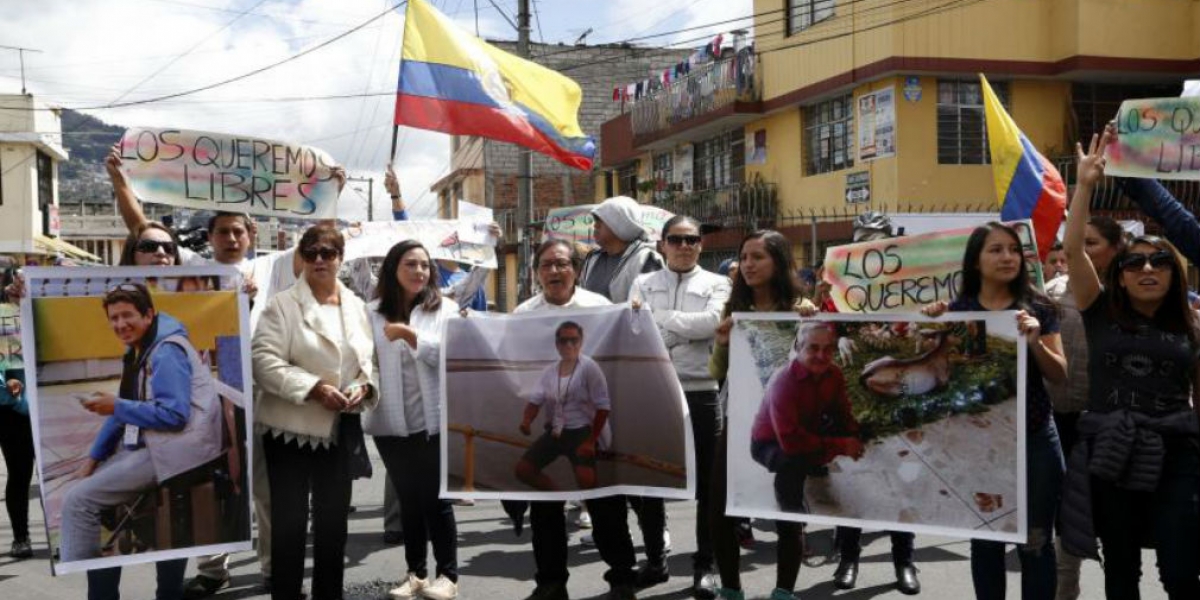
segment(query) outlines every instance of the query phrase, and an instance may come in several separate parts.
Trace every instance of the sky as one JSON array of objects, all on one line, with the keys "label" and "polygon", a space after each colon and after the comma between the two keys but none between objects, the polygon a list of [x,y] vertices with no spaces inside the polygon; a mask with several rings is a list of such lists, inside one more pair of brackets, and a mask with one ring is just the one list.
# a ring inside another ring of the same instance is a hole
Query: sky
[{"label": "sky", "polygon": [[[404,16],[392,0],[0,0],[0,45],[38,50],[25,54],[26,88],[41,101],[76,109],[118,126],[168,127],[231,133],[313,145],[330,152],[352,177],[375,178],[376,219],[388,219],[388,200],[381,183],[393,132],[392,119]],[[748,20],[677,33],[672,32],[751,15],[753,0],[533,0],[533,41],[571,44],[588,29],[587,43],[610,43],[662,33],[670,34],[636,42],[644,45],[697,44],[686,40],[750,25]],[[450,172],[450,137],[444,134],[401,127],[395,166],[413,216],[433,216],[436,201],[428,186]],[[516,39],[516,32],[506,19],[516,20],[516,0],[428,0],[467,29],[489,39]],[[300,58],[233,83],[178,98],[119,108],[95,108],[187,91],[248,73],[329,41],[379,15],[384,16]],[[353,220],[366,219],[367,182],[350,182],[339,201],[339,216]],[[0,49],[0,94],[20,93],[20,65],[17,51]],[[311,100],[315,96],[348,96],[353,98]]]}]

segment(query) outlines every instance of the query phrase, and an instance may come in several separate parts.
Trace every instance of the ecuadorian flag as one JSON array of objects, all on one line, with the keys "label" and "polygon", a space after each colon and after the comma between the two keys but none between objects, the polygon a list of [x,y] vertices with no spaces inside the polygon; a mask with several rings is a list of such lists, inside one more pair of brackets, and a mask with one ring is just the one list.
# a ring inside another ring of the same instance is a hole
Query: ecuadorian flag
[{"label": "ecuadorian flag", "polygon": [[581,88],[576,82],[556,72],[498,49],[463,30],[423,0],[409,0],[407,8],[394,124],[460,135],[479,136],[517,144],[551,157],[569,166],[584,170],[592,169],[595,142],[580,129],[577,118],[582,96]]},{"label": "ecuadorian flag", "polygon": [[1053,244],[1065,213],[1066,201],[1066,190],[1062,177],[1054,166],[1039,153],[1006,111],[984,76],[980,74],[985,109],[987,132],[998,201],[1001,206],[1001,220],[1006,222],[1027,219],[1032,220],[1040,260],[1044,260]]}]

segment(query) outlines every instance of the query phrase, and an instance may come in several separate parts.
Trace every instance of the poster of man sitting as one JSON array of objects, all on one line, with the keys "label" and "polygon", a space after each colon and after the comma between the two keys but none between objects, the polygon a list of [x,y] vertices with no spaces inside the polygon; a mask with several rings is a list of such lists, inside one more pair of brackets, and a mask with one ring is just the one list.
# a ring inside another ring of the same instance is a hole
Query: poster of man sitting
[{"label": "poster of man sitting", "polygon": [[27,274],[29,296],[22,307],[27,378],[46,525],[56,574],[250,548],[250,509],[248,428],[251,421],[246,326],[249,306],[233,269],[219,267],[30,269]]},{"label": "poster of man sitting", "polygon": [[1005,541],[1024,540],[1023,437],[1024,343],[1020,343],[1012,313],[959,313],[935,319],[919,315],[862,315],[828,314],[801,320],[791,314],[756,314],[739,317],[733,331],[729,380],[728,514]]}]

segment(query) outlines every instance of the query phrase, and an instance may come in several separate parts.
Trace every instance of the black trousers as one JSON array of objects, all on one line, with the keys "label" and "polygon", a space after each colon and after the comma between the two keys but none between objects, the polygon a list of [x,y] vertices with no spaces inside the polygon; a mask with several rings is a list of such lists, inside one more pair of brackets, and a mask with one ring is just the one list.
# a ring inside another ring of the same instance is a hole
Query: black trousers
[{"label": "black trousers", "polygon": [[29,512],[29,494],[33,473],[35,456],[30,418],[9,408],[0,408],[0,450],[3,454],[7,468],[8,475],[5,493],[7,511],[13,530],[14,540],[29,540],[28,518]]},{"label": "black trousers", "polygon": [[[727,424],[723,419],[715,453],[711,493],[711,509],[708,516],[712,530],[714,554],[723,588],[741,590],[740,577],[740,549],[736,529],[739,518],[725,516],[728,468],[727,459]],[[802,523],[786,521],[775,521],[778,538],[776,549],[777,572],[776,587],[787,590],[793,590],[799,573],[802,557],[801,541]]]},{"label": "black trousers", "polygon": [[[710,572],[713,568],[712,529],[706,517],[710,511],[711,484],[714,457],[720,423],[719,416],[720,409],[716,391],[695,391],[685,393],[690,412],[695,452],[697,516],[695,527],[697,551],[692,555],[694,572]],[[662,498],[629,497],[629,501],[638,516],[640,528],[643,534],[648,562],[659,564],[666,559],[663,539],[666,527],[665,503]]]},{"label": "black trousers", "polygon": [[[858,561],[861,553],[861,536],[863,531],[859,528],[838,526],[836,530],[840,559],[844,561]],[[898,566],[912,563],[915,535],[909,532],[902,532],[890,531],[889,534],[891,538],[893,563]]]},{"label": "black trousers", "polygon": [[351,483],[344,449],[337,445],[323,448],[301,447],[297,441],[288,442],[266,433],[263,437],[263,448],[268,468],[272,514],[271,556],[272,562],[272,600],[299,600],[303,581],[309,502],[311,494],[313,527],[313,559],[312,600],[337,600],[342,598],[348,509],[351,495]]},{"label": "black trousers", "polygon": [[400,506],[402,528],[405,533],[404,549],[408,570],[423,579],[428,576],[427,561],[429,543],[432,543],[436,564],[436,574],[457,582],[457,531],[452,502],[439,500],[440,476],[440,436],[421,433],[408,436],[378,436],[374,438],[381,457],[386,467]]},{"label": "black trousers", "polygon": [[530,501],[530,524],[536,568],[535,581],[540,585],[559,583],[565,584],[569,576],[567,565],[568,539],[564,510],[566,503],[559,501]]},{"label": "black trousers", "polygon": [[[629,586],[635,583],[634,567],[636,563],[636,557],[628,524],[627,496],[620,495],[589,500],[585,501],[593,523],[593,537],[600,555],[609,568],[603,577],[612,586]],[[660,547],[662,543],[661,533],[657,538]]]},{"label": "black trousers", "polygon": [[1156,492],[1134,492],[1118,488],[1111,483],[1092,478],[1092,495],[1096,528],[1103,550],[1106,597],[1110,600],[1138,600],[1141,571],[1141,549],[1143,540],[1152,541],[1156,550],[1159,578],[1170,600],[1179,600],[1200,598],[1200,518],[1200,508],[1197,497],[1200,492],[1200,462],[1194,449],[1180,450],[1168,446],[1166,463]]}]

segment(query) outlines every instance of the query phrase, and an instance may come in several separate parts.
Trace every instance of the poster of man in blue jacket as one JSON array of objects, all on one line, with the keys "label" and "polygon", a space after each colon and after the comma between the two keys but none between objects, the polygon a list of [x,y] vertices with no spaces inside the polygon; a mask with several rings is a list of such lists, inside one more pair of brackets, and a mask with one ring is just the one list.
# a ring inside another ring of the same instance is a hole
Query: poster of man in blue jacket
[{"label": "poster of man in blue jacket", "polygon": [[249,546],[249,492],[246,479],[246,422],[240,332],[243,321],[237,290],[211,289],[222,284],[219,277],[179,277],[208,282],[203,290],[182,292],[158,268],[154,277],[114,277],[116,269],[88,269],[105,276],[85,285],[43,285],[31,274],[33,353],[38,358],[32,411],[39,433],[39,473],[42,479],[51,549],[56,551],[55,571],[60,573],[196,554],[232,543]]}]

